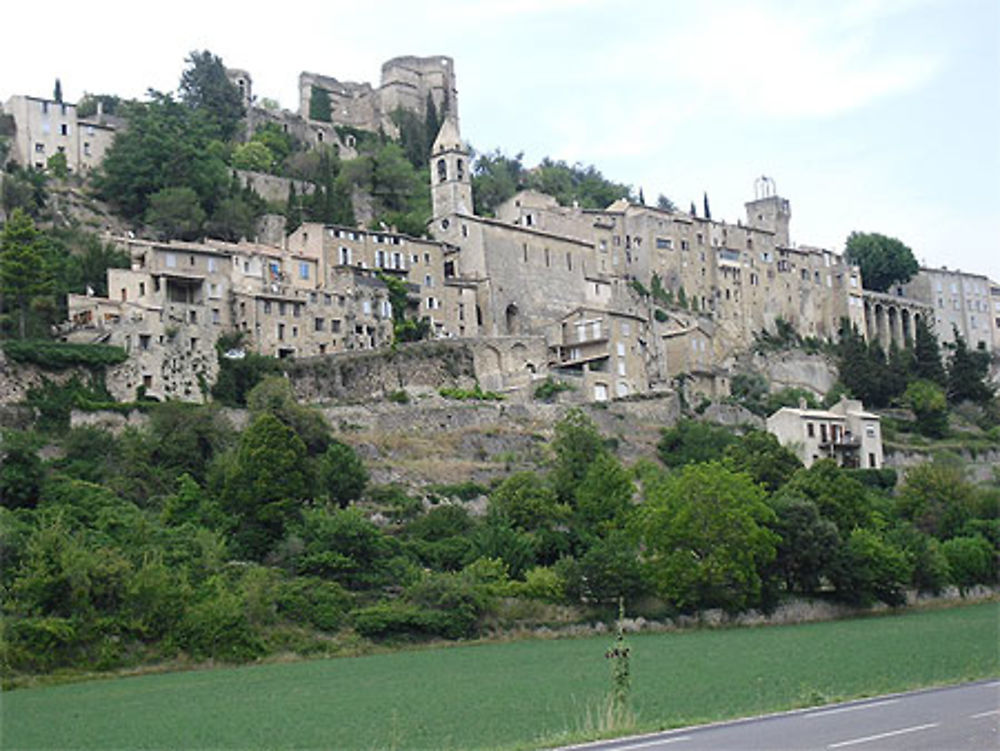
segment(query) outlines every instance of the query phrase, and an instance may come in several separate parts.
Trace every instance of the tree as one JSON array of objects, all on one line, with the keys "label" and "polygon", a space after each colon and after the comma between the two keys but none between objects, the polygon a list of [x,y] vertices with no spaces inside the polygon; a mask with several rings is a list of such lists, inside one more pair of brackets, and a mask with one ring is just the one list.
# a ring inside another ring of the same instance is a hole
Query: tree
[{"label": "tree", "polygon": [[95,185],[101,197],[110,202],[128,219],[137,219],[143,216],[148,206],[150,196],[166,188],[186,187],[194,191],[205,214],[213,213],[217,200],[228,195],[230,171],[226,164],[227,148],[216,139],[217,129],[203,111],[184,106],[167,95],[151,92],[152,101],[144,103],[130,103],[123,109],[129,127],[118,131],[94,179]]},{"label": "tree", "polygon": [[369,479],[369,473],[353,448],[337,440],[333,440],[327,449],[319,458],[319,489],[342,508],[361,498]]},{"label": "tree", "polygon": [[919,271],[919,265],[910,248],[897,239],[874,233],[862,233],[854,231],[850,234],[846,242],[845,253],[846,259],[860,267],[863,286],[868,289],[885,293],[893,283],[905,283]]},{"label": "tree", "polygon": [[946,376],[942,362],[937,338],[930,329],[923,317],[916,319],[914,345],[914,376],[934,383],[942,387],[946,386]]},{"label": "tree", "polygon": [[672,200],[664,194],[660,193],[657,198],[656,205],[659,209],[672,212],[676,212],[677,208]]},{"label": "tree", "polygon": [[763,431],[753,430],[725,448],[722,461],[732,470],[746,472],[758,483],[762,484],[768,492],[774,492],[788,481],[803,465],[796,455],[787,448],[781,445],[774,435]]},{"label": "tree", "polygon": [[951,578],[963,596],[969,588],[978,584],[992,585],[996,580],[995,551],[986,539],[979,535],[972,537],[955,537],[943,543],[941,549],[948,562]]},{"label": "tree", "polygon": [[975,487],[967,480],[961,467],[955,464],[938,462],[920,464],[909,469],[896,499],[895,510],[898,517],[912,522],[923,532],[943,540],[959,534],[963,527],[974,515],[976,496]]},{"label": "tree", "polygon": [[552,476],[553,485],[561,501],[565,503],[574,503],[577,489],[593,463],[607,452],[604,440],[593,421],[578,409],[572,409],[555,425],[555,436],[551,445],[556,456]]},{"label": "tree", "polygon": [[703,195],[703,200],[704,218],[711,221],[711,214],[708,197],[706,191]]},{"label": "tree", "polygon": [[810,594],[818,590],[823,577],[828,574],[831,563],[835,560],[841,541],[835,524],[821,516],[817,507],[812,501],[797,498],[782,497],[773,500],[771,505],[777,516],[772,528],[780,537],[777,544],[775,565],[789,590]]},{"label": "tree", "polygon": [[30,217],[22,209],[15,209],[4,227],[0,247],[0,294],[13,296],[19,310],[19,335],[22,340],[26,337],[28,308],[34,298],[52,291],[55,282],[44,251],[44,240]]},{"label": "tree", "polygon": [[49,174],[57,179],[62,180],[66,179],[69,173],[67,157],[64,152],[59,151],[49,157],[46,162],[46,168]]},{"label": "tree", "polygon": [[647,491],[646,502],[640,512],[638,531],[645,548],[645,562],[651,580],[662,595],[682,609],[721,607],[734,612],[759,603],[762,587],[761,573],[774,560],[778,538],[767,526],[774,522],[774,514],[765,502],[765,493],[748,475],[731,471],[717,462],[687,465]]},{"label": "tree", "polygon": [[729,429],[707,423],[682,418],[673,428],[664,429],[662,437],[657,446],[658,456],[667,467],[679,467],[690,463],[705,462],[718,459],[725,449],[737,440]]},{"label": "tree", "polygon": [[63,103],[63,96],[61,82],[59,78],[56,78],[55,81],[53,94],[53,98],[56,103]]},{"label": "tree", "polygon": [[272,414],[265,412],[257,417],[244,432],[233,463],[225,478],[222,494],[223,507],[239,520],[234,539],[242,553],[259,560],[284,536],[287,526],[298,517],[301,505],[311,494],[312,483],[306,458],[306,446],[294,431]]},{"label": "tree", "polygon": [[869,605],[878,600],[893,607],[905,604],[906,600],[905,588],[912,575],[911,565],[904,552],[873,530],[857,528],[853,530],[831,568],[830,578],[836,589],[838,598],[856,605]]},{"label": "tree", "polygon": [[631,478],[618,460],[608,452],[604,452],[594,459],[576,489],[575,496],[575,516],[580,527],[592,534],[604,536],[614,529],[623,526],[628,513],[632,507],[632,498],[635,488]]},{"label": "tree", "polygon": [[820,459],[809,467],[798,470],[777,494],[783,498],[798,498],[814,502],[822,516],[834,522],[843,538],[847,537],[854,528],[868,525],[871,519],[871,506],[868,492],[864,486],[841,469],[830,459]]},{"label": "tree", "polygon": [[472,190],[474,207],[477,214],[485,216],[493,216],[497,207],[510,198],[523,186],[525,178],[524,168],[522,164],[523,153],[519,153],[512,157],[506,156],[498,149],[492,152],[478,155],[475,160],[472,178]]},{"label": "tree", "polygon": [[179,89],[182,101],[190,107],[202,111],[215,128],[214,136],[224,141],[229,141],[235,135],[238,124],[245,113],[239,90],[229,81],[222,60],[207,50],[191,52],[185,60],[188,66],[182,74]]},{"label": "tree", "polygon": [[325,90],[319,87],[313,86],[310,91],[309,112],[309,119],[327,122],[331,122],[332,116],[330,94]]},{"label": "tree", "polygon": [[281,376],[270,376],[263,379],[248,392],[246,398],[247,406],[254,416],[269,412],[293,430],[304,443],[310,456],[315,456],[326,451],[330,443],[330,427],[320,411],[312,407],[299,405],[296,400],[289,380]]},{"label": "tree", "polygon": [[934,382],[927,380],[920,379],[911,382],[907,387],[903,398],[916,415],[916,423],[918,431],[923,435],[933,438],[942,438],[948,433],[948,405],[944,391]]},{"label": "tree", "polygon": [[241,238],[253,239],[255,232],[256,218],[254,208],[240,197],[231,197],[220,200],[213,213],[205,225],[205,230],[207,235],[232,242],[238,242]]},{"label": "tree", "polygon": [[34,442],[28,434],[9,432],[4,432],[0,438],[0,505],[8,508],[33,507],[37,503],[45,473],[42,461],[38,456]]},{"label": "tree", "polygon": [[149,205],[144,214],[145,222],[154,228],[163,239],[178,238],[188,240],[196,239],[200,234],[206,215],[200,204],[198,196],[191,187],[173,187],[160,190],[149,197]]},{"label": "tree", "polygon": [[954,333],[955,340],[953,351],[948,363],[947,374],[948,399],[950,403],[957,404],[966,400],[982,404],[993,398],[993,389],[989,382],[990,355],[983,349],[973,351],[969,350],[964,339],[955,326]]},{"label": "tree", "polygon": [[253,140],[248,143],[239,145],[233,150],[232,161],[232,166],[237,169],[264,172],[272,172],[275,165],[275,156],[265,144],[257,140]]}]

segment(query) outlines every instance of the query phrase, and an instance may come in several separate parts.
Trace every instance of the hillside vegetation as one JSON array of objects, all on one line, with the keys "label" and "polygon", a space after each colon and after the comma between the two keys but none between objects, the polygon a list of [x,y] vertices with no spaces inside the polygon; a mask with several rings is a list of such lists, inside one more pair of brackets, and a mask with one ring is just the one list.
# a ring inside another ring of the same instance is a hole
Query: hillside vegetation
[{"label": "hillside vegetation", "polygon": [[907,588],[931,592],[995,581],[1000,487],[969,484],[959,466],[940,461],[911,469],[896,490],[893,472],[848,472],[824,460],[805,470],[772,436],[683,421],[663,434],[658,454],[623,466],[612,443],[582,412],[570,410],[540,447],[535,467],[497,478],[487,487],[470,482],[419,488],[370,484],[368,469],[344,434],[335,436],[319,412],[296,403],[284,378],[266,378],[248,392],[249,427],[237,433],[216,406],[149,404],[150,426],[113,436],[93,428],[5,434],[0,472],[4,673],[6,678],[65,670],[100,670],[167,660],[247,661],[287,650],[303,654],[352,652],[367,643],[471,638],[524,624],[555,625],[609,617],[615,602],[624,597],[629,613],[659,619],[718,607],[730,613],[771,609],[790,596],[822,597],[855,605],[903,604]]}]

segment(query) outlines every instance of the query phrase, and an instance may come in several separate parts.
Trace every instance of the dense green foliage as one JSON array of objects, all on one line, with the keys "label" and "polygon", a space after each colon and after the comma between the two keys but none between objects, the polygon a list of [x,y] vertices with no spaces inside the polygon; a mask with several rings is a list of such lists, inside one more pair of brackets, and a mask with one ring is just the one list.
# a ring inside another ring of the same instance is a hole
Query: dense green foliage
[{"label": "dense green foliage", "polygon": [[869,407],[878,408],[894,405],[906,406],[913,410],[917,418],[917,429],[926,436],[940,438],[948,433],[947,409],[966,401],[978,405],[984,412],[983,429],[995,425],[1000,413],[989,378],[989,354],[982,350],[970,351],[962,337],[955,331],[955,341],[947,358],[943,362],[934,335],[920,318],[916,324],[914,341],[904,349],[893,347],[887,356],[877,341],[866,342],[857,330],[849,328],[843,321],[837,348],[837,359],[840,381],[849,393]]},{"label": "dense green foliage", "polygon": [[[610,608],[622,597],[662,616],[718,607],[731,611],[772,607],[784,596],[804,594],[864,605],[877,601],[899,604],[908,587],[936,591],[952,582],[965,589],[996,577],[994,553],[1000,541],[996,518],[1000,491],[971,485],[951,464],[912,468],[897,492],[891,482],[863,482],[826,460],[805,469],[768,435],[752,431],[741,437],[714,426],[685,422],[666,432],[660,448],[666,469],[647,461],[626,469],[609,442],[583,412],[571,409],[555,427],[546,471],[517,471],[491,489],[474,484],[426,489],[431,505],[398,486],[371,486],[367,467],[347,441],[334,435],[319,412],[296,403],[287,378],[268,376],[240,386],[251,422],[237,434],[217,406],[148,404],[149,426],[112,436],[92,428],[68,430],[68,409],[82,400],[106,399],[93,384],[50,385],[33,393],[44,433],[5,433],[0,471],[5,672],[10,675],[86,667],[104,669],[167,658],[246,660],[280,650],[326,650],[345,634],[398,641],[476,636],[510,612],[557,604],[580,608]],[[464,501],[488,495],[484,516],[470,515]],[[43,460],[38,453],[46,440],[60,444],[56,459]]]},{"label": "dense green foliage", "polygon": [[[13,748],[69,748],[84,749],[162,747],[209,748],[426,748],[499,749],[560,746],[585,739],[587,710],[600,702],[608,687],[607,634],[583,639],[533,640],[306,662],[128,677],[128,722],[119,713],[93,710],[121,703],[125,683],[107,680],[5,692],[5,744]],[[750,629],[700,629],[676,633],[629,635],[633,665],[631,689],[637,732],[735,718],[934,685],[995,677],[1000,666],[996,643],[997,604],[990,604],[833,622]],[[288,590],[281,602],[306,602],[301,590]],[[325,600],[335,608],[336,595]]]},{"label": "dense green foliage", "polygon": [[93,368],[120,364],[127,359],[127,353],[120,347],[97,344],[77,344],[45,340],[30,340],[24,341],[8,340],[3,343],[3,350],[7,357],[16,362],[31,363],[36,364],[47,370],[59,370],[76,366]]},{"label": "dense green foliage", "polygon": [[584,208],[604,208],[620,198],[634,199],[631,187],[608,180],[594,166],[570,165],[563,161],[555,161],[546,157],[536,168],[529,170],[524,168],[521,153],[509,158],[499,150],[477,155],[474,164],[472,181],[473,199],[476,213],[489,216],[494,214],[498,206],[511,197],[519,190],[532,189],[551,195],[564,207],[575,203]]},{"label": "dense green foliage", "polygon": [[919,271],[919,265],[910,248],[897,239],[874,233],[851,232],[846,242],[845,251],[846,260],[860,267],[863,286],[868,289],[885,293],[893,283],[905,283]]}]

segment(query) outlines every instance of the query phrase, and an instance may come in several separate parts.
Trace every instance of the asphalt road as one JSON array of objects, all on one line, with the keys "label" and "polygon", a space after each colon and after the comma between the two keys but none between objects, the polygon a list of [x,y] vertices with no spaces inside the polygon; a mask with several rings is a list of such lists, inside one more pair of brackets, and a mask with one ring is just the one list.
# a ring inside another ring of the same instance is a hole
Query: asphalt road
[{"label": "asphalt road", "polygon": [[814,750],[851,751],[1000,751],[1000,681],[986,681],[946,688],[924,690],[706,726],[689,727],[662,733],[572,747],[584,751],[790,751]]}]

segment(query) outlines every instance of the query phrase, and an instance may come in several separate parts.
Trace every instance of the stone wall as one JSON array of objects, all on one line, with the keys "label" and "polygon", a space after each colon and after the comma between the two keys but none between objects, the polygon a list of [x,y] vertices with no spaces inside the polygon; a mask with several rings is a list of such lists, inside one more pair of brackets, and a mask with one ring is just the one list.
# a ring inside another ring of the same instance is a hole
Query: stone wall
[{"label": "stone wall", "polygon": [[303,358],[289,363],[286,372],[297,398],[306,403],[337,401],[362,401],[385,398],[388,394],[403,389],[416,391],[435,391],[444,386],[466,388],[474,387],[476,374],[473,350],[468,344],[439,341],[400,346],[394,349],[365,352],[348,352],[313,358]]},{"label": "stone wall", "polygon": [[[973,482],[980,483],[993,481],[996,468],[1000,466],[1000,449],[975,452],[962,450],[957,453],[966,469],[968,478]],[[911,467],[933,461],[933,456],[930,451],[900,451],[886,446],[883,461],[883,467],[896,469],[901,481],[906,471]]]},{"label": "stone wall", "polygon": [[290,187],[294,183],[297,195],[301,196],[310,194],[314,191],[315,187],[312,183],[301,180],[293,180],[289,178],[253,171],[236,169],[232,171],[243,187],[250,187],[264,200],[283,204],[288,199]]},{"label": "stone wall", "polygon": [[783,388],[801,388],[810,390],[818,396],[823,396],[832,389],[838,378],[837,368],[829,358],[818,354],[809,354],[799,351],[789,351],[755,355],[753,359],[754,369],[765,374],[774,392]]}]

